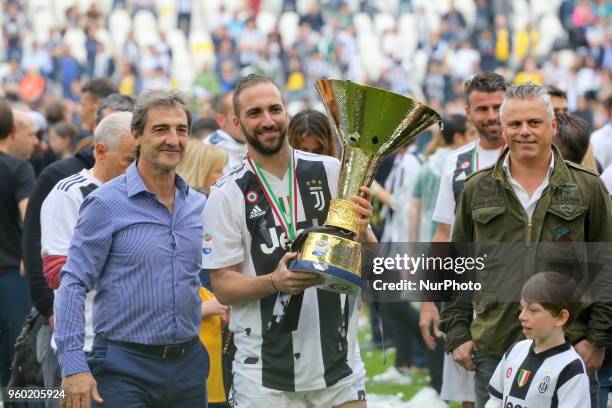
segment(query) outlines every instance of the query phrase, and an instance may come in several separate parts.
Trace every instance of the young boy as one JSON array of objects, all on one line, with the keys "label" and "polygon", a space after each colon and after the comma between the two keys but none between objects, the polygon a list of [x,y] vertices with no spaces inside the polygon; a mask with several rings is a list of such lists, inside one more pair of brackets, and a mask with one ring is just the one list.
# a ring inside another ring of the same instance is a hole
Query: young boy
[{"label": "young boy", "polygon": [[571,345],[565,339],[563,330],[577,313],[580,306],[575,282],[566,276],[555,272],[542,272],[531,277],[524,286],[521,293],[521,312],[519,316],[524,334],[528,339],[516,343],[507,350],[492,377],[488,387],[491,397],[484,408],[518,407],[527,408],[546,408],[550,407],[585,408],[590,407],[589,381],[584,364]]}]

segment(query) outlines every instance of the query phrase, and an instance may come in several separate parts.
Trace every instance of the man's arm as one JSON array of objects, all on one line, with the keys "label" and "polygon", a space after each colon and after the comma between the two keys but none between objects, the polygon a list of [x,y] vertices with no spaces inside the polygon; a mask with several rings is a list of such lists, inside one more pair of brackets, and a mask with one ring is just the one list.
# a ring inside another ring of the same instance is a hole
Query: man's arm
[{"label": "man's arm", "polygon": [[18,206],[21,218],[22,221],[26,220],[25,219],[28,202],[28,198],[25,198],[20,201],[19,200]]},{"label": "man's arm", "polygon": [[[462,345],[470,345],[471,341],[471,337],[470,328],[473,316],[472,297],[462,292],[454,292],[449,302],[445,303],[442,309],[440,323],[442,331],[446,333],[446,345],[447,351],[451,352]],[[451,239],[452,242],[466,243],[473,243],[473,224],[471,216],[471,207],[469,202],[471,195],[469,191],[467,182],[460,197],[459,204],[456,211],[454,224]]]},{"label": "man's arm", "polygon": [[575,345],[576,350],[584,361],[588,371],[592,373],[601,367],[605,355],[604,348],[612,343],[612,304],[609,300],[612,292],[612,258],[611,254],[612,244],[612,209],[607,191],[601,180],[597,179],[597,186],[590,193],[593,199],[589,209],[587,238],[590,248],[589,255],[594,265],[601,264],[601,269],[597,271],[592,284],[594,302],[591,306],[586,339]]},{"label": "man's arm", "polygon": [[318,285],[323,283],[321,278],[314,274],[309,273],[295,272],[288,270],[287,265],[290,261],[296,257],[298,253],[286,253],[281,259],[276,269],[269,274],[258,276],[247,276],[238,272],[238,264],[227,268],[217,269],[211,271],[211,281],[215,295],[219,301],[223,304],[229,305],[257,300],[270,295],[279,291],[288,294],[297,294],[303,292],[306,288]]},{"label": "man's arm", "polygon": [[98,197],[91,195],[86,198],[82,206],[79,220],[76,226],[68,254],[68,260],[61,273],[60,285],[55,302],[55,310],[56,322],[54,336],[57,346],[58,359],[61,367],[62,378],[78,373],[89,371],[83,350],[85,330],[84,305],[86,292],[92,289],[106,262],[112,241],[112,227],[108,220],[110,212]]}]

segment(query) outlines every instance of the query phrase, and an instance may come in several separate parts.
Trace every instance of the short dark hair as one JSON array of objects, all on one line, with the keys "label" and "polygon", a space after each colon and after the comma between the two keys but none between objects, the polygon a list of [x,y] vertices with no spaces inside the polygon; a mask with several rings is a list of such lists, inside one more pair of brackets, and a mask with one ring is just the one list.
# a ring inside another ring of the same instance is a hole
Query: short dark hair
[{"label": "short dark hair", "polygon": [[4,99],[0,99],[0,140],[7,138],[11,134],[14,124],[14,120],[11,106],[9,102]]},{"label": "short dark hair", "polygon": [[571,322],[575,319],[581,307],[582,292],[578,288],[577,283],[573,280],[571,276],[557,272],[547,271],[538,273],[527,280],[522,289],[521,294],[521,298],[524,302],[531,303],[537,303],[550,312],[554,316],[558,316],[560,312],[564,309],[569,312],[569,318],[563,328],[567,328]]},{"label": "short dark hair", "polygon": [[505,92],[510,83],[502,76],[493,72],[483,72],[474,76],[472,79],[465,82],[465,94],[466,102],[469,103],[469,97],[472,92],[477,91],[481,92],[492,93],[500,91]]},{"label": "short dark hair", "polygon": [[217,113],[221,114],[225,116],[226,115],[228,110],[228,106],[233,103],[233,102],[230,97],[232,96],[233,91],[230,91],[216,97],[214,101],[214,105],[215,113]]},{"label": "short dark hair", "polygon": [[117,86],[114,82],[107,78],[93,78],[82,85],[81,90],[82,94],[86,92],[91,94],[94,99],[103,99],[112,94],[118,92]]},{"label": "short dark hair", "polygon": [[52,125],[51,128],[57,135],[65,139],[69,139],[71,142],[70,146],[72,147],[76,137],[78,133],[78,129],[70,123],[65,121],[61,121]]},{"label": "short dark hair", "polygon": [[[240,112],[239,107],[239,99],[240,95],[244,90],[262,83],[270,83],[277,87],[281,93],[282,98],[282,93],[279,86],[271,79],[261,75],[255,74],[250,74],[240,78],[237,83],[234,90],[233,99],[233,105],[234,111],[236,116],[239,116]],[[283,103],[284,105],[284,98]]]},{"label": "short dark hair", "polygon": [[323,149],[325,155],[337,157],[337,149],[335,137],[331,126],[329,120],[326,115],[313,109],[305,109],[296,114],[290,121],[287,132],[290,145],[294,147],[299,146],[299,140],[305,136],[311,135],[317,137]]},{"label": "short dark hair", "polygon": [[553,138],[553,142],[561,154],[564,159],[579,164],[581,163],[588,149],[590,138],[590,127],[588,123],[578,116],[567,113],[556,113],[557,125],[557,133]]},{"label": "short dark hair", "polygon": [[553,85],[548,85],[547,88],[548,92],[551,97],[558,97],[567,100],[567,96],[566,92],[557,87]]},{"label": "short dark hair", "polygon": [[141,135],[144,131],[147,119],[147,113],[150,108],[160,106],[172,107],[182,109],[186,114],[189,134],[191,132],[192,118],[187,96],[182,92],[174,90],[148,89],[139,94],[133,109],[133,115],[131,125],[131,129]]},{"label": "short dark hair", "polygon": [[211,118],[201,118],[194,121],[191,134],[192,138],[200,139],[203,138],[199,135],[203,134],[206,135],[218,129],[219,128],[216,121]]},{"label": "short dark hair", "polygon": [[447,145],[451,145],[454,140],[453,138],[454,134],[458,133],[465,136],[467,131],[467,117],[463,115],[459,114],[450,114],[452,115],[445,116],[442,120],[442,126],[441,134],[446,144]]},{"label": "short dark hair", "polygon": [[54,125],[52,124],[58,123],[65,120],[65,115],[66,109],[63,101],[58,99],[54,99],[44,105],[44,115],[49,125]]},{"label": "short dark hair", "polygon": [[133,111],[136,100],[135,96],[124,94],[118,93],[114,93],[104,98],[96,110],[95,117],[95,124],[97,125],[101,122],[104,117],[104,111],[109,109],[115,112],[131,112]]}]

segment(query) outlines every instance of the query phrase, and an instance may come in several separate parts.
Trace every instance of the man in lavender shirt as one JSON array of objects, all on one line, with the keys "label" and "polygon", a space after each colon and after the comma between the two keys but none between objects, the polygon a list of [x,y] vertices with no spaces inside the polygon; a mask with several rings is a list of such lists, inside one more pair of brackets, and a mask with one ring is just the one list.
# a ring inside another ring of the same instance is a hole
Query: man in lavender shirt
[{"label": "man in lavender shirt", "polygon": [[[184,97],[175,91],[147,90],[139,96],[134,108],[131,128],[139,146],[138,158],[125,173],[102,186],[88,196],[83,203],[68,253],[68,259],[61,273],[61,284],[55,302],[56,329],[54,334],[66,397],[61,404],[67,407],[89,407],[91,402],[96,406],[103,403],[105,407],[206,407],[206,379],[209,368],[208,354],[198,339],[200,322],[199,275],[201,260],[202,211],[205,203],[205,197],[189,187],[174,171],[183,157],[191,126],[191,115]],[[95,287],[97,291],[94,301],[93,316],[95,338],[91,353],[87,358],[83,351],[85,293]]]}]

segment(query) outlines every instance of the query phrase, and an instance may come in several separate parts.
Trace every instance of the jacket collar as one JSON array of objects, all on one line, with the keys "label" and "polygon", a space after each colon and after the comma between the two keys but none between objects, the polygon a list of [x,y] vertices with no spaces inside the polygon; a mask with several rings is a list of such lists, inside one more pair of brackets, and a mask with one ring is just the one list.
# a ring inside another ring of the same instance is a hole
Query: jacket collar
[{"label": "jacket collar", "polygon": [[[551,145],[552,152],[554,157],[554,168],[551,175],[550,174],[549,184],[552,188],[570,181],[570,174],[569,170],[557,148],[553,145]],[[509,148],[507,145],[500,154],[500,155],[495,164],[493,171],[493,178],[503,183],[507,183],[506,173],[503,168],[504,161],[509,152]]]}]

